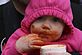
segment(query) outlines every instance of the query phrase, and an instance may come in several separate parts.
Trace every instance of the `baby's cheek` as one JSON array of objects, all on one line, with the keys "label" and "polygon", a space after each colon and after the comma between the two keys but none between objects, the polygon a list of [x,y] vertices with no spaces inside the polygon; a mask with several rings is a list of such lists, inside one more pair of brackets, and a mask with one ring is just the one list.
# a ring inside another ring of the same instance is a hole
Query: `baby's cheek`
[{"label": "baby's cheek", "polygon": [[61,37],[60,34],[55,34],[53,35],[52,35],[48,38],[52,41],[55,41],[59,39]]},{"label": "baby's cheek", "polygon": [[31,33],[36,33],[36,34],[41,30],[39,28],[31,27]]}]

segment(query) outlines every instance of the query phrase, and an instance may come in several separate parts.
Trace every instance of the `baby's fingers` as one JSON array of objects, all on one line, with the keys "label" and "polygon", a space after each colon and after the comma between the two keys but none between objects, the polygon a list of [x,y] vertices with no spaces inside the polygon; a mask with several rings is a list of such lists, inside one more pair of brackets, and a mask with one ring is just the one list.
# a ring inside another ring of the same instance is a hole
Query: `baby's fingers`
[{"label": "baby's fingers", "polygon": [[37,40],[41,40],[40,36],[39,38],[37,34],[30,34],[26,36],[26,40],[27,39],[30,41]]},{"label": "baby's fingers", "polygon": [[26,35],[26,37],[38,37],[38,35],[36,34],[30,34]]},{"label": "baby's fingers", "polygon": [[40,40],[33,40],[31,44],[33,45],[42,46],[44,45],[44,42]]},{"label": "baby's fingers", "polygon": [[29,45],[29,47],[34,49],[37,48],[35,49],[41,48],[42,45],[40,45],[44,42],[40,40],[35,40],[31,41],[31,43]]},{"label": "baby's fingers", "polygon": [[40,49],[41,47],[42,46],[33,45],[29,46],[33,49]]}]

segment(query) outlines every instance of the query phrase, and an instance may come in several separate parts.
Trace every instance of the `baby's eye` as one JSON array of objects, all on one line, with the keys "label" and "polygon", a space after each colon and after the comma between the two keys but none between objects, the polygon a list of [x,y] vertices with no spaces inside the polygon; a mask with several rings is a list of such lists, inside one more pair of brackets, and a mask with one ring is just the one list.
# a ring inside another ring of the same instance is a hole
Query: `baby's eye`
[{"label": "baby's eye", "polygon": [[51,19],[54,21],[52,22],[59,22],[59,20],[60,19],[56,18]]}]

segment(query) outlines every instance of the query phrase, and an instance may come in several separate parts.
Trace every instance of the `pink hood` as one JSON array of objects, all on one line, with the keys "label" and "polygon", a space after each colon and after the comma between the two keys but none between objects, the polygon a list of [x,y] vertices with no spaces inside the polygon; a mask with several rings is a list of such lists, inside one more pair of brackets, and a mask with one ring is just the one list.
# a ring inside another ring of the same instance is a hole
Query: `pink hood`
[{"label": "pink hood", "polygon": [[[39,17],[46,15],[49,15],[57,17],[63,20],[65,22],[63,23],[67,23],[66,24],[70,29],[71,31],[73,27],[72,23],[73,17],[70,5],[70,0],[31,0],[29,4],[26,8],[25,12],[25,16],[23,20],[22,21],[21,26],[24,32],[27,33],[28,33],[30,25],[31,25],[31,23]],[[64,31],[69,31],[69,30],[66,26],[66,30]]]}]

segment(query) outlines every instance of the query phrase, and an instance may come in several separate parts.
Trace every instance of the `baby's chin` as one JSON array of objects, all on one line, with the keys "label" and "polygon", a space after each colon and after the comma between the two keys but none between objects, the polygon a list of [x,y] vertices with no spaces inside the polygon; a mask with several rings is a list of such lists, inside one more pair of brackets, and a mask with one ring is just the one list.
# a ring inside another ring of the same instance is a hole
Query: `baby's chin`
[{"label": "baby's chin", "polygon": [[46,36],[41,37],[40,35],[42,41],[47,42],[51,42],[55,40],[50,36],[44,35]]},{"label": "baby's chin", "polygon": [[46,38],[42,38],[42,41],[46,42],[50,42],[50,40]]},{"label": "baby's chin", "polygon": [[44,37],[46,38],[42,38],[41,37],[42,41],[47,42],[53,42],[58,40],[60,38],[50,38],[46,37],[48,38]]},{"label": "baby's chin", "polygon": [[47,42],[52,42],[54,40],[47,38],[42,38],[41,37],[42,41]]}]

